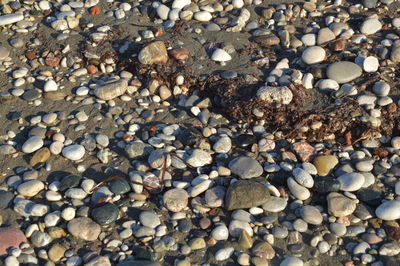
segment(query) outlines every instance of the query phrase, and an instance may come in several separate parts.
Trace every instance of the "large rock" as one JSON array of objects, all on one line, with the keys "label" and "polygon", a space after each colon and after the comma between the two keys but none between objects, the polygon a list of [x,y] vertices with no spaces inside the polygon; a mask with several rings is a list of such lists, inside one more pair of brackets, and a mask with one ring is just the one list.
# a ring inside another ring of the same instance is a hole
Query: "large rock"
[{"label": "large rock", "polygon": [[10,248],[14,247],[19,248],[19,247],[23,242],[27,242],[27,240],[23,232],[19,229],[8,227],[4,227],[6,228],[0,228],[0,256],[5,255],[7,254],[7,250]]},{"label": "large rock", "polygon": [[163,41],[156,41],[152,43],[143,48],[140,52],[138,58],[141,64],[160,64],[165,63],[168,61],[168,57],[167,50]]},{"label": "large rock", "polygon": [[111,100],[122,95],[126,92],[128,85],[127,81],[123,79],[120,80],[111,82],[105,84],[98,87],[94,90],[94,93],[96,97],[102,100]]},{"label": "large rock", "polygon": [[362,74],[362,69],[356,64],[352,62],[344,61],[339,61],[341,62],[336,62],[329,65],[327,69],[327,77],[334,80],[340,84],[349,82],[361,76]]},{"label": "large rock", "polygon": [[244,209],[262,205],[267,202],[270,197],[268,189],[263,185],[261,183],[249,180],[239,180],[229,186],[225,199],[225,206],[227,210]]},{"label": "large rock", "polygon": [[89,218],[85,217],[81,217],[71,220],[68,224],[68,230],[74,237],[88,241],[93,241],[97,239],[101,231],[101,229],[99,225]]}]

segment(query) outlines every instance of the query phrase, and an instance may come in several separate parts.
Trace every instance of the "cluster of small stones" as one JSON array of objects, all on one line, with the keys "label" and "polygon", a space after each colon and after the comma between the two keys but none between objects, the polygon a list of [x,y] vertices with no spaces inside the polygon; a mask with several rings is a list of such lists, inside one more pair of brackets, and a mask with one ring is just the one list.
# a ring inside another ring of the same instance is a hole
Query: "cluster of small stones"
[{"label": "cluster of small stones", "polygon": [[[18,125],[18,133],[3,127],[0,150],[3,160],[14,160],[24,155],[27,163],[14,169],[1,169],[4,177],[0,191],[0,210],[9,210],[21,217],[18,228],[11,228],[0,215],[0,255],[6,266],[23,265],[165,265],[169,263],[181,266],[231,262],[241,265],[270,265],[292,266],[315,265],[344,256],[346,265],[369,264],[375,266],[399,264],[400,242],[400,137],[376,135],[344,149],[337,143],[289,142],[282,139],[282,132],[267,132],[261,123],[252,127],[236,124],[211,111],[212,100],[189,94],[184,75],[177,75],[173,86],[153,78],[144,84],[142,77],[118,69],[113,57],[103,58],[95,54],[76,55],[74,47],[66,43],[81,31],[87,33],[87,45],[95,47],[113,35],[111,26],[83,22],[85,16],[105,15],[116,23],[129,22],[128,18],[139,15],[149,16],[156,25],[171,29],[180,21],[192,22],[194,26],[187,31],[201,35],[204,30],[197,25],[204,23],[205,31],[249,32],[260,47],[285,49],[296,55],[292,58],[280,58],[254,96],[268,102],[290,104],[294,97],[289,84],[302,84],[306,90],[323,90],[338,98],[351,96],[370,113],[362,120],[380,127],[381,110],[394,104],[392,89],[384,74],[393,76],[400,58],[400,18],[388,17],[383,21],[380,15],[388,13],[392,0],[366,0],[352,6],[339,0],[322,2],[311,1],[299,4],[280,4],[261,9],[261,14],[251,14],[255,6],[263,4],[261,0],[205,1],[176,0],[168,1],[109,2],[108,10],[101,10],[99,0],[71,1],[1,1],[0,26],[10,45],[0,45],[0,72],[10,86],[0,92],[0,100],[5,108],[16,103],[34,106],[37,112],[22,118],[21,112],[9,112],[7,119]],[[140,31],[132,42],[147,41],[139,53],[130,55],[144,65],[163,64],[173,59],[183,62],[197,53],[184,47],[169,47],[157,38],[165,33],[159,29]],[[33,50],[43,45],[37,37],[24,44],[23,38],[37,31],[41,22],[56,31],[56,40],[64,45],[63,49],[35,54]],[[131,166],[126,175],[103,184],[88,170],[94,159],[104,167],[104,176],[110,177],[121,161],[128,160]],[[225,67],[237,55],[233,45],[222,45],[213,49],[210,59]],[[374,82],[371,90],[359,89],[353,82],[369,73],[378,73],[381,79]],[[58,111],[42,113],[41,109],[48,104],[55,105],[61,101],[77,108],[72,112]],[[88,126],[90,121],[99,124],[111,122],[114,131],[101,133]],[[273,62],[261,51],[253,63],[267,68]],[[298,19],[309,19],[299,38],[292,23]],[[154,122],[164,114],[173,115],[177,123]],[[336,62],[329,57],[343,50],[349,59]],[[114,48],[122,55],[130,50],[131,41]],[[74,171],[49,177],[51,173],[64,170],[64,165],[74,165]],[[200,123],[191,129],[181,122],[191,118]],[[363,19],[356,28],[349,22],[354,15]],[[221,75],[228,79],[239,74],[228,70]],[[20,49],[28,49],[19,59],[12,56]],[[65,88],[71,83],[78,84],[71,93]],[[60,168],[53,168],[53,160],[62,160]],[[178,254],[169,262],[163,261],[170,254]],[[325,73],[320,69],[323,64],[328,65]]]}]

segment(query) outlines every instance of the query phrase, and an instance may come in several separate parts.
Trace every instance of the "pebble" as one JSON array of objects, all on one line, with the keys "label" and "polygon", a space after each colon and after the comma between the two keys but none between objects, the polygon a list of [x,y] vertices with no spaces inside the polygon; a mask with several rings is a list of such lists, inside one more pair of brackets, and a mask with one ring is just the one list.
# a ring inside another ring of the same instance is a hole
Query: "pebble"
[{"label": "pebble", "polygon": [[350,82],[359,77],[362,75],[362,69],[356,64],[352,62],[346,61],[339,61],[341,62],[336,62],[329,65],[327,69],[327,77],[336,81],[340,84],[346,83]]},{"label": "pebble", "polygon": [[76,144],[72,144],[74,145],[70,145],[63,148],[62,151],[63,156],[70,160],[77,161],[81,159],[82,159],[85,154],[85,149],[82,145]]},{"label": "pebble", "polygon": [[7,251],[9,248],[14,247],[18,248],[21,244],[25,242],[25,243],[28,242],[24,234],[20,229],[9,227],[1,227],[0,230],[0,237],[2,241],[0,241],[0,255],[2,256],[8,254]]},{"label": "pebble", "polygon": [[24,19],[24,18],[23,14],[17,13],[13,13],[15,14],[8,14],[0,16],[0,26],[11,24],[15,23]]},{"label": "pebble", "polygon": [[[240,180],[230,185],[226,193],[225,202],[225,208],[228,210],[244,209],[259,206],[267,202],[270,197],[269,193],[268,188],[260,183],[254,181],[248,180]],[[253,191],[250,195],[248,191]]]},{"label": "pebble", "polygon": [[372,88],[374,93],[378,96],[388,96],[388,95],[390,91],[390,85],[388,83],[381,81],[374,83],[373,88]]},{"label": "pebble", "polygon": [[223,261],[229,259],[232,255],[234,251],[234,248],[232,247],[226,247],[228,248],[223,248],[218,250],[215,255],[215,259],[218,261]]},{"label": "pebble", "polygon": [[304,263],[303,262],[301,259],[294,257],[290,257],[290,256],[286,258],[280,263],[280,266],[303,266]]},{"label": "pebble", "polygon": [[49,92],[56,91],[58,90],[58,86],[56,82],[53,80],[49,80],[44,84],[44,88],[43,88],[45,92]]},{"label": "pebble", "polygon": [[319,176],[327,176],[335,167],[339,162],[336,156],[332,155],[324,155],[316,157],[313,163],[317,170],[317,172]]},{"label": "pebble", "polygon": [[43,190],[45,186],[44,186],[43,182],[42,182],[38,180],[30,180],[28,181],[23,183],[19,185],[17,189],[19,194],[25,197],[33,197]]},{"label": "pebble", "polygon": [[194,14],[194,19],[198,21],[205,22],[210,21],[212,19],[212,15],[207,11],[200,11],[195,13]]},{"label": "pebble", "polygon": [[374,18],[368,18],[370,19],[366,19],[362,24],[360,28],[361,33],[368,35],[374,34],[382,29],[382,25],[380,21],[378,19]]},{"label": "pebble", "polygon": [[330,192],[327,197],[328,209],[329,213],[337,217],[343,217],[347,216],[351,214],[355,211],[357,205],[356,205],[355,201],[350,199],[339,193],[334,192]]},{"label": "pebble", "polygon": [[236,158],[230,162],[228,167],[232,172],[233,173],[237,175],[243,179],[248,179],[260,176],[263,172],[263,169],[259,162],[249,157],[246,157],[242,156],[237,158]]},{"label": "pebble", "polygon": [[312,46],[305,49],[302,54],[302,58],[303,62],[309,65],[314,64],[320,63],[320,62],[324,61],[326,54],[325,50],[322,47],[318,46]]},{"label": "pebble", "polygon": [[140,214],[139,218],[142,225],[152,228],[154,228],[161,224],[160,220],[156,213],[149,211],[144,211]]},{"label": "pebble", "polygon": [[87,241],[93,241],[97,239],[101,231],[101,229],[99,225],[89,218],[85,217],[79,217],[72,220],[68,223],[68,230],[74,237]]},{"label": "pebble", "polygon": [[295,180],[301,185],[307,188],[312,188],[314,184],[314,181],[311,175],[304,170],[300,168],[297,168],[293,169],[293,175]]},{"label": "pebble", "polygon": [[289,177],[287,180],[287,184],[290,191],[293,195],[295,197],[300,200],[307,200],[310,196],[311,195],[309,190],[306,188],[297,183],[292,177]]},{"label": "pebble", "polygon": [[159,64],[166,63],[168,60],[168,56],[166,48],[164,42],[160,41],[156,41],[151,43],[145,47],[141,50],[138,56],[140,63],[145,64]]},{"label": "pebble", "polygon": [[400,201],[394,200],[390,200],[384,202],[380,205],[377,207],[375,212],[377,217],[383,220],[391,221],[392,220],[396,220],[400,218],[400,211],[399,213],[400,207]]},{"label": "pebble", "polygon": [[300,212],[302,219],[306,222],[310,224],[317,225],[321,224],[323,220],[323,218],[320,212],[316,207],[309,205],[305,206],[303,206],[300,210]]},{"label": "pebble", "polygon": [[365,179],[363,175],[359,173],[348,173],[340,176],[336,179],[340,182],[341,187],[339,188],[343,191],[356,191],[360,189],[363,185],[365,181]]},{"label": "pebble", "polygon": [[44,144],[43,139],[37,136],[32,136],[27,140],[26,140],[24,144],[22,146],[22,151],[25,153],[32,153],[41,148]]},{"label": "pebble", "polygon": [[232,59],[231,55],[228,54],[225,50],[221,49],[216,49],[213,53],[211,57],[212,60],[218,62],[223,62],[230,61]]},{"label": "pebble", "polygon": [[184,189],[178,188],[174,188],[164,193],[163,198],[163,203],[168,210],[174,212],[179,212],[185,208],[188,204],[188,201],[189,195]]},{"label": "pebble", "polygon": [[116,221],[119,215],[119,210],[117,206],[111,203],[107,203],[103,205],[92,210],[91,215],[94,221],[103,226],[108,225]]}]

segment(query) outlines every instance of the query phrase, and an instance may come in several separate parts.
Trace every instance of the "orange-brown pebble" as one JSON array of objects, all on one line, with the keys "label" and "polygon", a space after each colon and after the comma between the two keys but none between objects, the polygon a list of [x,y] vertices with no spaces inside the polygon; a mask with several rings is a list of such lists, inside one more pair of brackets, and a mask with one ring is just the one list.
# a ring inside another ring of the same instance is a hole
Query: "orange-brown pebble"
[{"label": "orange-brown pebble", "polygon": [[89,13],[92,15],[99,15],[101,12],[101,8],[98,6],[94,6],[91,8]]},{"label": "orange-brown pebble", "polygon": [[88,65],[87,68],[88,73],[91,74],[96,74],[97,72],[97,67],[93,65]]}]

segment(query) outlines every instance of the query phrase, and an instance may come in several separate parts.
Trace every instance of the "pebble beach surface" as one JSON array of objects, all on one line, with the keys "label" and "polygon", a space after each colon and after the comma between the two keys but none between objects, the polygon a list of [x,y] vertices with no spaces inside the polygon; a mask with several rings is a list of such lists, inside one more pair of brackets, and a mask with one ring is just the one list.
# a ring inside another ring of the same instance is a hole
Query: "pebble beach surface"
[{"label": "pebble beach surface", "polygon": [[320,265],[400,265],[400,68],[400,2],[394,0],[332,1],[193,0],[139,1],[90,0],[66,1],[0,0],[0,116],[3,123],[0,134],[0,265],[136,266],[245,265],[315,266]]}]

